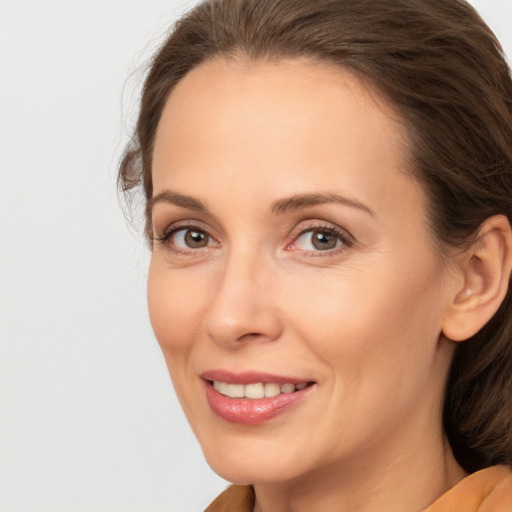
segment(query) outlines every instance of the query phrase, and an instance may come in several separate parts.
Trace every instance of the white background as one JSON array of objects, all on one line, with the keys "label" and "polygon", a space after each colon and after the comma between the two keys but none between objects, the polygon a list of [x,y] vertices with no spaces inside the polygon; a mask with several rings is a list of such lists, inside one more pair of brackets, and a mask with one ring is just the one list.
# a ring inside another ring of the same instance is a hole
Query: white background
[{"label": "white background", "polygon": [[[171,21],[195,2],[183,0],[0,0],[0,512],[189,512],[202,510],[226,484],[209,470],[181,412],[146,315],[145,279],[148,256],[141,233],[129,231],[116,198],[116,165],[131,129],[145,60],[158,45]],[[512,55],[512,0],[476,0],[472,1],[498,35],[508,54]]]}]

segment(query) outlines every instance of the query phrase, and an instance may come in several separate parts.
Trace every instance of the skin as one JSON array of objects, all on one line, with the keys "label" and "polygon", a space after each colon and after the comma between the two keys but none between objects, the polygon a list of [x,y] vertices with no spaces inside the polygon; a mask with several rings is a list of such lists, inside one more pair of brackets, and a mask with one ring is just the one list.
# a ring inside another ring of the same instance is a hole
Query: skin
[{"label": "skin", "polygon": [[[194,202],[156,200],[152,214],[155,238],[149,273],[148,292],[150,318],[182,406],[212,468],[229,481],[255,484],[258,511],[421,511],[464,476],[449,448],[441,428],[441,403],[454,345],[442,335],[443,326],[465,281],[455,262],[443,261],[428,226],[425,195],[407,171],[408,145],[397,115],[383,100],[349,72],[302,60],[259,63],[218,59],[203,64],[186,75],[169,97],[156,133],[153,167],[154,196],[170,190],[201,203],[206,211],[198,211]],[[208,407],[200,373],[212,369],[266,372],[316,382],[313,390],[300,404],[260,426],[233,425],[217,417]],[[303,194],[335,194],[351,201],[328,202],[273,212],[276,201]],[[337,228],[345,240],[334,237],[335,248],[324,250],[312,245],[311,232]],[[207,245],[197,248],[187,247],[183,229],[190,227],[204,234]],[[183,230],[163,242],[158,241],[174,226]]]}]

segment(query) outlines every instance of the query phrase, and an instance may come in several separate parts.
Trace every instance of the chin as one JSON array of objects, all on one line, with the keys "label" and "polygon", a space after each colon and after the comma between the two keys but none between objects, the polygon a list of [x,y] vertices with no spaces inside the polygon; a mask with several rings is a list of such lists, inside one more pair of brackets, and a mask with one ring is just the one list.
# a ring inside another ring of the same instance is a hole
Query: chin
[{"label": "chin", "polygon": [[289,460],[289,452],[286,456],[281,450],[266,443],[259,443],[247,440],[240,442],[246,445],[240,447],[240,443],[218,442],[211,446],[202,445],[204,454],[207,462],[214,472],[226,480],[241,485],[259,483],[274,483],[291,480],[299,476],[301,470],[296,460]]},{"label": "chin", "polygon": [[267,464],[263,461],[258,461],[253,464],[250,462],[244,463],[240,461],[210,460],[206,460],[214,472],[222,478],[232,483],[240,485],[275,483],[288,481],[299,475],[288,475],[287,469],[271,464]]}]

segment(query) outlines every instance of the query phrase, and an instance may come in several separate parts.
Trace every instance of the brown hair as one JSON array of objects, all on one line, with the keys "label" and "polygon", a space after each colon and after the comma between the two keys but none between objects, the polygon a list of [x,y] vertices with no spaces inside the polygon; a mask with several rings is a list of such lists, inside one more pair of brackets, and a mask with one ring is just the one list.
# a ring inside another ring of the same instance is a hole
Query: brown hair
[{"label": "brown hair", "polygon": [[[499,42],[472,7],[462,0],[211,0],[198,5],[177,23],[167,40],[152,60],[144,86],[135,136],[127,148],[119,168],[119,185],[124,193],[142,184],[147,200],[152,196],[151,164],[155,133],[166,100],[176,83],[200,63],[218,56],[243,56],[252,60],[306,57],[343,67],[359,74],[380,90],[401,115],[407,127],[411,145],[411,171],[423,185],[429,197],[431,225],[441,248],[468,246],[484,220],[495,214],[503,214],[512,221],[512,80]],[[474,337],[458,345],[448,382],[444,408],[444,427],[456,456],[465,470],[472,471],[498,463],[512,464],[512,299],[510,290],[495,317]],[[150,236],[150,220],[148,215],[146,228]]]}]

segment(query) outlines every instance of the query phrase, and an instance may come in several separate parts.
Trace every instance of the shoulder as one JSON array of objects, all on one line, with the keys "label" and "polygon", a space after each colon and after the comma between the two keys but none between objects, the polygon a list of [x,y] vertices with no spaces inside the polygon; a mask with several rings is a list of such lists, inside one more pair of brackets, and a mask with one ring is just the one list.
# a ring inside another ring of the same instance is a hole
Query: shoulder
[{"label": "shoulder", "polygon": [[463,510],[467,512],[497,512],[512,511],[512,470],[505,466],[493,466],[470,475],[441,497],[424,512],[459,512]]}]

